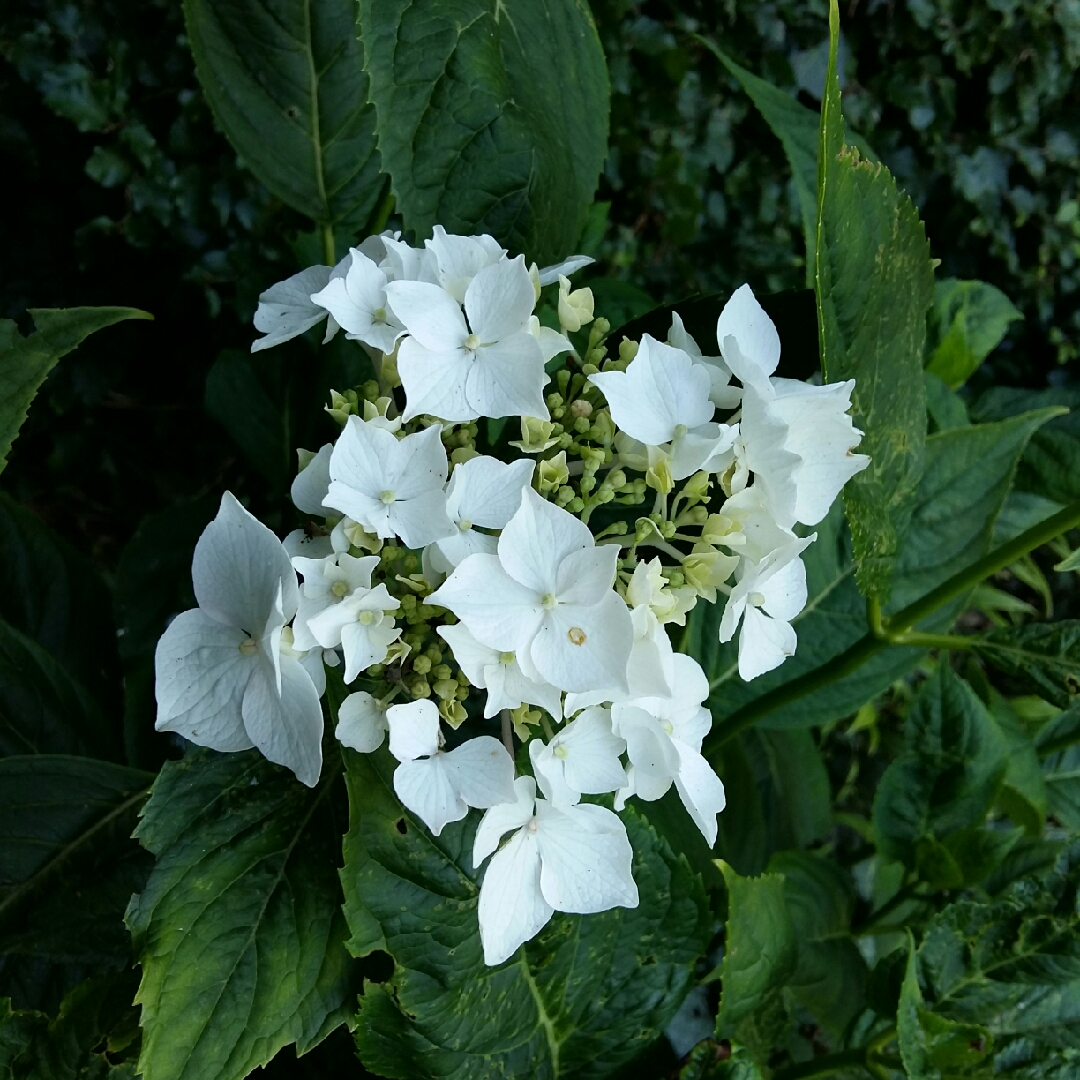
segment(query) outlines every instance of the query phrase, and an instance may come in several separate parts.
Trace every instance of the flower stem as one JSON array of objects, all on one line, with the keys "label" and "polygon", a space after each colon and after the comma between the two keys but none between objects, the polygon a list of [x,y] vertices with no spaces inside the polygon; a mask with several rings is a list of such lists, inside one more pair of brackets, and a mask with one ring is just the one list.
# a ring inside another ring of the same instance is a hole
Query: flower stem
[{"label": "flower stem", "polygon": [[867,605],[869,632],[829,663],[774,689],[737,710],[715,726],[703,746],[705,756],[713,754],[727,741],[752,726],[761,718],[811,693],[841,680],[888,647],[967,649],[973,647],[974,640],[963,636],[914,632],[912,627],[955,598],[964,594],[981,581],[1015,562],[1021,557],[1071,529],[1080,527],[1080,502],[1076,502],[994,550],[945,581],[926,595],[890,617],[882,618],[879,604],[873,599]]},{"label": "flower stem", "polygon": [[512,760],[514,759],[514,752],[512,722],[510,710],[504,708],[500,713],[502,742]]},{"label": "flower stem", "polygon": [[324,250],[324,257],[326,265],[334,266],[336,262],[336,254],[335,239],[332,225],[328,223],[324,223],[321,228],[323,246]]}]

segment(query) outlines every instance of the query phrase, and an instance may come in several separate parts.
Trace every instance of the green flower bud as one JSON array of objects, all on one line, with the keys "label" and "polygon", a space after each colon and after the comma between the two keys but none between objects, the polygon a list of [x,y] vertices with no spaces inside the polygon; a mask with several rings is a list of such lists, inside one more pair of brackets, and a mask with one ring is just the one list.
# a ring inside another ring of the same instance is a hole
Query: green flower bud
[{"label": "green flower bud", "polygon": [[594,299],[591,289],[587,288],[571,291],[569,279],[560,275],[559,282],[558,315],[563,331],[573,333],[593,320],[594,306]]},{"label": "green flower bud", "polygon": [[450,727],[454,729],[458,728],[467,718],[467,712],[464,707],[458,701],[443,701],[439,707],[440,714]]},{"label": "green flower bud", "polygon": [[414,681],[409,687],[409,691],[414,699],[425,699],[430,697],[432,692],[431,688],[426,679],[421,678]]},{"label": "green flower bud", "polygon": [[433,688],[436,695],[440,700],[456,700],[456,696],[458,688],[457,680],[449,679],[442,679],[436,681]]},{"label": "green flower bud", "polygon": [[455,687],[457,685],[452,668],[449,665],[440,663],[434,666],[432,670],[432,675],[437,679],[441,681],[450,680],[454,681]]},{"label": "green flower bud", "polygon": [[431,671],[432,665],[430,659],[421,653],[413,660],[413,670],[418,674],[424,675]]},{"label": "green flower bud", "polygon": [[628,365],[636,356],[639,348],[639,343],[624,337],[619,345],[619,360]]},{"label": "green flower bud", "polygon": [[539,461],[538,473],[540,494],[546,495],[550,492],[567,484],[569,475],[565,451],[561,451],[552,458]]},{"label": "green flower bud", "polygon": [[554,445],[557,439],[554,437],[556,425],[548,421],[544,421],[533,417],[521,417],[521,439],[511,441],[510,445],[514,446],[529,454],[540,453]]}]

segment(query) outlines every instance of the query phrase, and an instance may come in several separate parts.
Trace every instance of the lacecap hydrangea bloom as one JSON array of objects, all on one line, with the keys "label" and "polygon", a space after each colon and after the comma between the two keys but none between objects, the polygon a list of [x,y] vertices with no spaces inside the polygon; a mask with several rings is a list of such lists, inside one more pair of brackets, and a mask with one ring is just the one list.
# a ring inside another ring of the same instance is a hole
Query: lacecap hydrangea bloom
[{"label": "lacecap hydrangea bloom", "polygon": [[348,688],[335,714],[335,737],[350,752],[388,754],[400,803],[434,834],[480,810],[472,858],[482,877],[478,911],[485,961],[502,964],[558,911],[585,914],[638,903],[630,845],[620,813],[630,800],[655,801],[673,787],[710,846],[726,793],[701,749],[711,726],[709,681],[694,658],[674,650],[668,626],[684,627],[700,604],[722,604],[717,633],[725,643],[738,635],[738,674],[747,681],[777,667],[798,648],[795,621],[808,599],[802,553],[847,480],[868,464],[849,414],[853,382],[819,385],[777,377],[780,337],[748,286],[738,289],[719,315],[715,342],[695,342],[675,313],[666,338],[622,339],[612,355],[607,320],[595,317],[592,293],[569,283],[585,257],[542,269],[511,256],[490,237],[452,236],[440,228],[419,248],[391,233],[367,239],[335,267],[312,267],[266,290],[256,313],[256,352],[325,323],[327,339],[340,331],[366,353],[374,377],[333,397],[327,410],[341,432],[316,452],[299,451],[300,470],[291,488],[299,525],[282,543],[227,493],[196,549],[192,572],[198,607],[175,617],[156,647],[158,728],[226,753],[255,747],[312,787],[320,777],[327,672]]}]

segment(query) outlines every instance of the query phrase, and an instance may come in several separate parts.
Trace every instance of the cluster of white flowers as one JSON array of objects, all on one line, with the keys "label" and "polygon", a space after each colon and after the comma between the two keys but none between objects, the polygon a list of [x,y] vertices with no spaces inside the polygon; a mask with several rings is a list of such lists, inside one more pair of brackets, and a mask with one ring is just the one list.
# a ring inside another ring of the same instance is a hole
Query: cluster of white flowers
[{"label": "cluster of white flowers", "polygon": [[[853,383],[817,386],[773,376],[781,354],[777,331],[747,285],[733,294],[717,321],[718,356],[705,356],[675,314],[666,343],[646,335],[607,357],[607,322],[594,318],[592,293],[572,289],[567,276],[590,261],[580,257],[541,271],[509,256],[491,237],[454,237],[440,229],[419,249],[391,235],[370,238],[336,267],[313,267],[264,292],[255,320],[262,349],[302,333],[322,320],[363,345],[378,377],[356,391],[335,395],[330,412],[344,427],[336,441],[302,457],[291,497],[308,522],[281,542],[227,493],[194,552],[193,579],[199,607],[173,620],[157,646],[158,727],[224,752],[256,747],[313,786],[321,771],[326,666],[344,665],[344,683],[363,682],[337,709],[336,738],[358,752],[375,752],[388,737],[396,794],[435,835],[474,808],[483,809],[472,852],[476,868],[489,858],[480,892],[479,921],[486,962],[503,963],[558,911],[584,913],[637,904],[630,843],[619,815],[629,797],[657,801],[672,787],[711,846],[725,788],[700,751],[711,724],[708,678],[692,657],[674,651],[665,626],[682,625],[699,600],[727,599],[718,634],[726,642],[740,630],[737,665],[744,680],[773,669],[796,650],[792,621],[807,601],[802,551],[815,537],[794,529],[819,523],[846,481],[869,462],[852,451],[861,437],[847,414]],[[519,417],[522,439],[495,443],[511,461],[476,451],[480,418]],[[473,725],[501,716],[501,737],[446,738],[470,717],[466,702],[475,702]],[[514,737],[527,744],[530,775],[516,775]],[[614,811],[583,797],[612,795]],[[570,339],[591,324],[576,353]]]}]

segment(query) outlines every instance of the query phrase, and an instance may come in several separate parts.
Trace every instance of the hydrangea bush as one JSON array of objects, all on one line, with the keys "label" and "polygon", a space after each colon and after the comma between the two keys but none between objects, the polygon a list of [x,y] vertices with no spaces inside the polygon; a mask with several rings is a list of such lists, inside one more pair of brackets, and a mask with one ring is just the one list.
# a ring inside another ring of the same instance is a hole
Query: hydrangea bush
[{"label": "hydrangea bush", "polygon": [[[196,547],[192,573],[198,608],[176,617],[157,645],[157,727],[223,753],[254,748],[313,788],[322,773],[324,667],[340,668],[350,693],[337,705],[335,735],[343,745],[371,754],[388,741],[395,793],[435,836],[476,808],[486,811],[474,836],[473,867],[485,863],[477,911],[485,963],[503,964],[558,911],[586,914],[639,904],[626,829],[617,814],[629,797],[657,801],[673,786],[711,848],[725,788],[700,751],[711,724],[708,678],[692,656],[674,651],[666,626],[682,627],[698,602],[725,603],[718,639],[739,637],[738,672],[745,681],[775,669],[797,650],[792,622],[808,599],[802,553],[817,535],[793,530],[821,522],[847,479],[869,465],[848,412],[854,380],[822,386],[772,376],[780,359],[780,336],[747,285],[733,294],[716,321],[717,355],[705,355],[675,312],[666,341],[624,339],[609,357],[607,320],[594,319],[592,292],[572,289],[567,273],[592,261],[580,256],[540,271],[487,236],[455,236],[436,225],[433,238],[415,248],[391,232],[368,239],[334,267],[314,266],[265,291],[255,318],[261,350],[325,322],[327,340],[340,330],[368,352],[379,379],[328,408],[344,430],[316,452],[302,450],[291,498],[309,522],[280,542],[228,493]],[[506,461],[475,448],[482,419],[520,424],[521,438],[501,444]],[[501,739],[478,733],[468,703],[485,718],[501,717]],[[579,357],[566,335],[592,324],[586,354]],[[534,311],[543,297],[559,328],[543,325]],[[614,794],[614,810],[581,797]],[[532,771],[514,769],[520,745]]]},{"label": "hydrangea bush", "polygon": [[[837,72],[839,8],[831,3],[829,61],[820,116],[745,70],[714,41],[700,39],[741,83],[789,155],[809,253],[807,291],[777,296],[748,286],[630,317],[598,301],[601,268],[579,253],[605,148],[608,96],[604,58],[587,12],[576,0],[281,0],[187,1],[188,33],[206,96],[247,167],[314,228],[295,242],[298,272],[262,291],[250,351],[215,366],[215,384],[278,362],[324,402],[283,510],[213,476],[207,520],[164,515],[134,536],[117,579],[120,650],[154,669],[127,669],[124,728],[101,662],[109,594],[31,514],[0,498],[9,589],[0,591],[0,973],[0,1077],[239,1080],[257,1070],[403,1078],[678,1076],[680,1080],[799,1080],[809,1076],[1066,1078],[1076,1072],[1080,625],[1038,616],[1024,594],[1051,604],[1050,576],[1080,568],[1066,538],[1080,523],[1068,482],[1080,445],[1059,406],[1001,387],[970,415],[958,387],[998,342],[1014,315],[979,282],[950,282],[944,318],[929,244],[915,207],[868,148],[845,140]],[[5,456],[48,369],[89,334],[145,312],[94,308],[32,311],[33,332],[0,326],[0,453]],[[207,405],[256,446],[267,414],[251,396]],[[141,709],[153,697],[166,761],[156,773],[143,770]],[[952,323],[941,342],[927,341],[927,316]],[[194,607],[175,599],[190,560]]]}]

